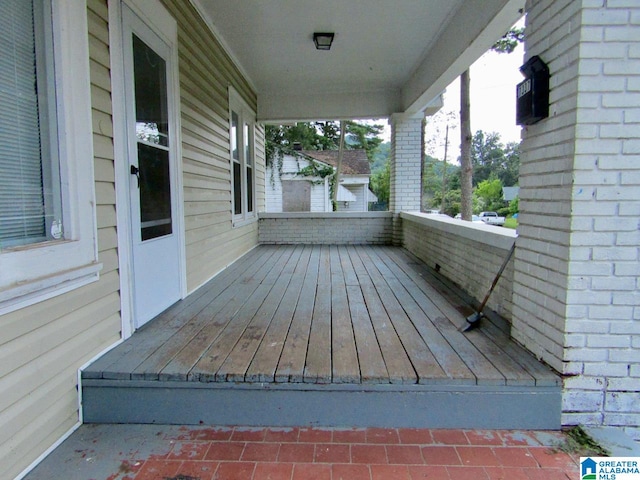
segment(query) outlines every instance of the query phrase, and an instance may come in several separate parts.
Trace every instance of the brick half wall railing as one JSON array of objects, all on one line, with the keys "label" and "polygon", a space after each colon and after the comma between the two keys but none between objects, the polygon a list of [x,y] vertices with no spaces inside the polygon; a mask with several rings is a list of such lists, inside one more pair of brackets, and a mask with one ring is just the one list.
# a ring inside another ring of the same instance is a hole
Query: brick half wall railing
[{"label": "brick half wall railing", "polygon": [[[459,286],[480,303],[484,298],[518,234],[514,230],[462,221],[442,216],[404,212],[400,214],[402,222],[403,238],[403,246],[423,261],[430,267],[439,269],[439,273]],[[505,269],[488,302],[488,307],[510,322],[512,317],[513,271],[514,255]]]},{"label": "brick half wall railing", "polygon": [[299,212],[290,213],[259,213],[259,243],[264,244],[355,244],[390,245],[393,241],[393,214],[389,212],[364,212],[360,213],[340,212],[317,213]]}]

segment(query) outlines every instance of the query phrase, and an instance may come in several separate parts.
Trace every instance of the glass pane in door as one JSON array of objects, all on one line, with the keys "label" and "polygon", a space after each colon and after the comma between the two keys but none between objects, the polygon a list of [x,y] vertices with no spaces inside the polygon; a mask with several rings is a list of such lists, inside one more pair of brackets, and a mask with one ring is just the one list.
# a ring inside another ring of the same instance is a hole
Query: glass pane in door
[{"label": "glass pane in door", "polygon": [[169,157],[168,151],[140,143],[138,143],[139,180],[140,190],[141,237],[143,241],[167,235],[172,233],[171,203]]},{"label": "glass pane in door", "polygon": [[142,241],[148,240],[172,233],[171,201],[171,193],[169,159],[169,150],[166,61],[135,35],[133,35],[135,102],[137,151],[138,155],[141,234]]}]

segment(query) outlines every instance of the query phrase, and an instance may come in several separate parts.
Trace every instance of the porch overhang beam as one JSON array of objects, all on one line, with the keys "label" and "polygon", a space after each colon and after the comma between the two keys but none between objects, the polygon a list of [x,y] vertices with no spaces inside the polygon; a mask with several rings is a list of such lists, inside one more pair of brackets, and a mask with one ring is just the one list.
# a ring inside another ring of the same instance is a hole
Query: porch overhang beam
[{"label": "porch overhang beam", "polygon": [[394,90],[311,94],[284,94],[270,93],[258,94],[258,105],[257,120],[262,123],[273,124],[280,124],[300,121],[353,119],[358,118],[384,118],[399,110],[401,106],[401,93],[399,88]]},{"label": "porch overhang beam", "polygon": [[421,112],[455,79],[487,51],[499,37],[521,18],[525,10],[525,0],[482,0],[482,2],[473,1],[464,3],[451,22],[442,33],[402,89],[402,108],[398,110],[411,114]]}]

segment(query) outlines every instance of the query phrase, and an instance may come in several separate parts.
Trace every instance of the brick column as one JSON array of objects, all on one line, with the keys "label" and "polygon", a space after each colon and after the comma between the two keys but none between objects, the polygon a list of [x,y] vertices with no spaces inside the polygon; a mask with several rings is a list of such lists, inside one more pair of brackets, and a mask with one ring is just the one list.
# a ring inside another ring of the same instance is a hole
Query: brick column
[{"label": "brick column", "polygon": [[633,1],[593,2],[585,0],[529,0],[527,4],[526,57],[538,55],[549,65],[551,74],[550,117],[524,129],[520,175],[520,224],[515,263],[512,335],[530,350],[565,375],[563,401],[563,423],[618,426],[639,439],[640,401],[640,267],[640,38],[638,32],[640,5]]},{"label": "brick column", "polygon": [[398,114],[394,114],[391,119],[391,162],[390,199],[389,210],[395,213],[403,211],[420,211],[421,201],[422,162],[423,148],[423,115],[416,117],[409,117]]},{"label": "brick column", "polygon": [[422,160],[424,140],[424,128],[423,124],[424,114],[417,117],[395,114],[390,118],[391,130],[391,154],[389,210],[394,213],[393,223],[394,227],[393,242],[398,245],[402,243],[402,231],[399,213],[403,211],[420,211],[422,186]]}]

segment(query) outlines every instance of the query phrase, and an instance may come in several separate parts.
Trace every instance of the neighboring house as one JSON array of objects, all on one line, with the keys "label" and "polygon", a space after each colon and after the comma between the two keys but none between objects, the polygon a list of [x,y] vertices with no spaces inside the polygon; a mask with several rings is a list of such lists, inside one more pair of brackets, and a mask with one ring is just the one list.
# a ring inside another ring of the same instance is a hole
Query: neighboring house
[{"label": "neighboring house", "polygon": [[[365,150],[361,149],[344,150],[341,168],[339,184],[336,202],[336,211],[342,211],[359,212],[368,211],[369,203],[377,201],[377,197],[370,191],[369,186],[371,172],[369,162]],[[306,150],[305,154],[317,160],[337,168],[339,151],[334,150],[326,150],[316,151]]]},{"label": "neighboring house", "polygon": [[[640,349],[639,264],[640,167],[637,159],[640,142],[638,2],[597,2],[582,0],[510,0],[478,2],[372,2],[362,9],[349,2],[173,0],[3,0],[0,4],[0,288],[0,462],[4,478],[20,476],[83,421],[77,371],[182,298],[197,299],[200,287],[258,245],[259,213],[266,210],[265,123],[282,124],[304,119],[389,118],[392,148],[389,207],[395,228],[401,228],[402,212],[420,211],[424,117],[435,112],[434,102],[448,84],[480,56],[526,12],[526,57],[541,56],[551,69],[550,117],[523,129],[520,187],[520,227],[514,264],[512,337],[563,376],[562,423],[617,426],[640,439]],[[335,28],[335,46],[329,51],[316,51],[312,33]],[[344,187],[357,196],[356,188],[345,180]],[[394,231],[394,241],[403,242],[401,232]],[[434,258],[433,265],[456,258]],[[341,220],[349,228],[351,213]],[[461,266],[475,282],[475,273]]]},{"label": "neighboring house", "polygon": [[330,165],[315,160],[301,153],[293,155],[285,155],[280,159],[273,160],[277,163],[266,167],[266,212],[325,212],[332,211],[329,185],[330,175],[302,175],[301,171],[309,171],[314,168],[319,172],[333,171]]},{"label": "neighboring house", "polygon": [[[330,181],[338,165],[338,151],[334,150],[317,151],[306,150],[283,156],[281,160],[275,159],[275,165],[266,167],[266,212],[333,212]],[[367,212],[369,203],[377,201],[376,196],[369,190],[370,168],[365,150],[344,150],[340,179],[336,201],[336,211]],[[333,172],[329,176],[327,168]]]}]

